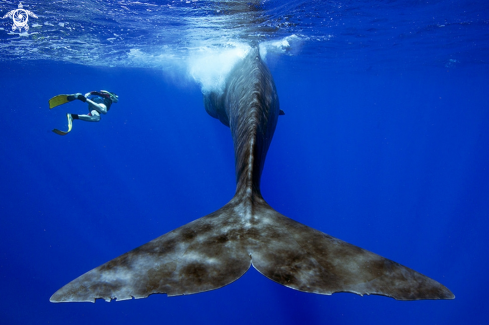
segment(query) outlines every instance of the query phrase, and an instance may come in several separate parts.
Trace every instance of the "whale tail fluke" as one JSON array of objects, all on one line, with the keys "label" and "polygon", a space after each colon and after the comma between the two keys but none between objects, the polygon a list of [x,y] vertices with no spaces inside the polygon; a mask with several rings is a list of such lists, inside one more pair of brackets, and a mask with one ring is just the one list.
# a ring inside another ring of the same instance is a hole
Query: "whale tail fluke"
[{"label": "whale tail fluke", "polygon": [[157,238],[106,263],[86,273],[67,284],[51,296],[50,302],[95,302],[95,298],[109,301],[113,299],[122,300],[145,298],[154,293],[165,293],[169,296],[191,294],[220,288],[238,279],[248,270],[251,264],[251,259],[242,242],[238,241],[225,241],[221,234],[225,231],[219,228],[219,224],[225,222],[228,212],[225,206],[218,211],[189,223]]},{"label": "whale tail fluke", "polygon": [[251,264],[262,274],[274,281],[296,290],[327,295],[337,292],[349,292],[359,294],[375,294],[388,296],[401,300],[436,299],[454,299],[453,294],[441,284],[411,269],[294,221],[276,212],[262,199],[255,199],[253,204],[236,198],[217,211],[174,230],[108,262],[88,272],[59,289],[51,298],[51,302],[93,302],[97,299],[112,300],[125,300],[133,298],[144,298],[154,293],[165,293],[169,296],[191,294],[220,288],[240,278],[249,268]]},{"label": "whale tail fluke", "polygon": [[280,229],[273,240],[269,240],[263,245],[252,253],[252,264],[261,273],[270,279],[283,285],[300,291],[328,295],[338,292],[348,292],[363,295],[382,295],[401,300],[444,299],[454,299],[455,297],[449,289],[436,281],[400,264],[321,232],[292,220],[272,210],[270,214],[276,229]]}]

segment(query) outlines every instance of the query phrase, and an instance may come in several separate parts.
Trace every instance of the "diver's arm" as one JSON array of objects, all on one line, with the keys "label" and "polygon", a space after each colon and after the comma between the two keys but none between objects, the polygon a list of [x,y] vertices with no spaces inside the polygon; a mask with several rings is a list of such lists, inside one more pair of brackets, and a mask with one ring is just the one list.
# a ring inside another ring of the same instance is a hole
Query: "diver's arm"
[{"label": "diver's arm", "polygon": [[86,102],[90,104],[89,105],[96,107],[98,111],[102,113],[103,114],[107,114],[107,108],[105,104],[100,103],[96,103],[90,99],[88,98],[86,98]]},{"label": "diver's arm", "polygon": [[92,105],[100,111],[101,113],[106,114],[107,114],[107,108],[105,104],[100,103],[96,103],[90,99],[88,98],[92,93],[93,92],[89,92],[82,96],[86,99],[84,100],[90,104],[88,105]]},{"label": "diver's arm", "polygon": [[106,105],[101,103],[97,103],[88,98],[89,95],[91,95],[91,92],[88,93],[84,95],[80,93],[68,96],[68,101],[72,101],[76,99],[80,100],[83,102],[88,102],[89,106],[93,106],[95,110],[96,110],[104,114],[107,114],[107,109]]}]

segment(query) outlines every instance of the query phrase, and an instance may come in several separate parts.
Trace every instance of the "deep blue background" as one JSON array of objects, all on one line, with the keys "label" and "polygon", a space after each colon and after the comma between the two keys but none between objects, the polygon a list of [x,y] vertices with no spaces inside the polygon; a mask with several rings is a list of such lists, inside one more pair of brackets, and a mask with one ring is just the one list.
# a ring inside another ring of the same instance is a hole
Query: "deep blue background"
[{"label": "deep blue background", "polygon": [[[230,130],[206,114],[198,85],[170,78],[159,70],[97,68],[49,62],[0,64],[0,93],[2,111],[0,117],[0,248],[0,324],[188,324],[192,323],[281,324],[435,324],[487,324],[486,302],[489,195],[489,69],[484,66],[425,66],[418,69],[331,66],[324,62],[284,56],[269,61],[285,116],[281,116],[266,162],[261,191],[271,206],[288,217],[396,261],[440,281],[454,292],[456,300],[403,302],[384,297],[340,293],[329,296],[302,293],[278,285],[251,269],[243,278],[221,289],[195,295],[168,298],[164,295],[153,295],[146,299],[110,303],[50,304],[49,297],[60,287],[85,272],[125,252],[223,206],[234,194],[234,160]],[[63,138],[51,132],[51,128],[66,128],[66,113],[85,113],[86,105],[78,101],[49,110],[47,100],[57,94],[89,91],[104,88],[120,94],[120,100],[99,123],[74,122],[73,132]]]}]

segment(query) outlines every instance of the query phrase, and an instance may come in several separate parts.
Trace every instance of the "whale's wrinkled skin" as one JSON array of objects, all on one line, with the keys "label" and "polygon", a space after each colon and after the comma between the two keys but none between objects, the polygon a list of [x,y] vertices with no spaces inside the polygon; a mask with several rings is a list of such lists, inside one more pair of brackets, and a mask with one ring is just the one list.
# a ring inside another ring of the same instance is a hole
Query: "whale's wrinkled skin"
[{"label": "whale's wrinkled skin", "polygon": [[278,283],[300,291],[329,295],[336,292],[349,292],[361,295],[372,294],[388,296],[400,300],[439,299],[454,299],[452,292],[441,284],[409,268],[294,221],[278,213],[266,203],[260,192],[260,179],[266,156],[280,113],[278,97],[272,76],[260,57],[258,49],[253,48],[241,62],[237,64],[228,77],[224,93],[208,93],[204,99],[207,112],[230,128],[234,144],[237,186],[235,195],[228,204],[217,211],[163,235],[84,274],[58,290],[51,298],[51,302],[93,302],[99,298],[107,301],[146,297],[155,293],[165,293],[170,296],[192,294],[220,288],[238,279],[253,265],[261,274]]}]

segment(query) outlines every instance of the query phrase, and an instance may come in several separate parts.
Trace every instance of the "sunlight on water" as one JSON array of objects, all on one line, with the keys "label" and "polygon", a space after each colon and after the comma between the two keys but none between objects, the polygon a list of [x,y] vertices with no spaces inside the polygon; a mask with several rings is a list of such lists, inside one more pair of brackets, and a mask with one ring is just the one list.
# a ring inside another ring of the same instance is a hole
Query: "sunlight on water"
[{"label": "sunlight on water", "polygon": [[[0,5],[0,46],[0,61],[21,60],[44,60],[68,62],[94,66],[158,68],[162,62],[180,65],[193,50],[193,45],[204,43],[208,47],[220,47],[230,41],[253,44],[262,43],[262,58],[274,52],[299,55],[307,60],[323,60],[340,65],[350,66],[349,61],[355,62],[360,58],[365,61],[366,68],[377,65],[387,67],[405,66],[409,62],[415,65],[428,64],[443,66],[456,59],[456,67],[470,63],[485,64],[488,52],[487,21],[480,13],[487,12],[486,1],[473,2],[467,10],[462,3],[453,6],[455,10],[444,15],[439,12],[445,5],[441,2],[430,2],[394,1],[392,5],[378,4],[374,6],[345,1],[268,0],[232,1],[198,0],[184,1],[112,1],[79,0],[74,1],[26,1],[23,6],[39,17],[28,20],[30,29],[13,29],[13,19],[4,16],[17,8],[17,2],[3,1]],[[407,10],[419,19],[415,22],[408,20],[401,13]],[[173,61],[161,56],[174,56]]]}]

